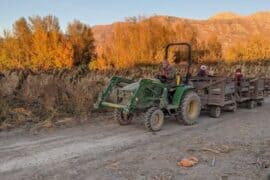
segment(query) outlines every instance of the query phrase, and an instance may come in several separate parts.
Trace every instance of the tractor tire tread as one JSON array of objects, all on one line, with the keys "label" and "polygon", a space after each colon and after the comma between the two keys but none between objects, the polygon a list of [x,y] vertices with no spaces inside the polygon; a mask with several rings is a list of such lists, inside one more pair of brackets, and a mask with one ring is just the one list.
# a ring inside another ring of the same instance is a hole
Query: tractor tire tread
[{"label": "tractor tire tread", "polygon": [[[185,125],[192,125],[196,123],[199,115],[200,113],[201,108],[201,104],[200,97],[193,91],[189,91],[191,92],[187,92],[184,96],[184,97],[180,106],[180,122],[181,120],[184,124]],[[187,108],[188,104],[189,102],[190,104],[190,98],[194,98],[194,96],[198,103],[198,114],[196,119],[195,117],[192,121],[188,120],[186,113],[184,110]]]},{"label": "tractor tire tread", "polygon": [[114,112],[113,116],[115,121],[116,121],[120,124],[118,125],[122,125],[122,126],[131,124],[131,117],[129,117],[126,119],[122,116],[122,112],[120,110],[116,109]]},{"label": "tractor tire tread", "polygon": [[159,108],[157,107],[152,107],[148,109],[145,114],[144,118],[144,122],[145,126],[149,131],[153,131],[151,124],[151,117],[153,113],[157,110],[159,110]]}]

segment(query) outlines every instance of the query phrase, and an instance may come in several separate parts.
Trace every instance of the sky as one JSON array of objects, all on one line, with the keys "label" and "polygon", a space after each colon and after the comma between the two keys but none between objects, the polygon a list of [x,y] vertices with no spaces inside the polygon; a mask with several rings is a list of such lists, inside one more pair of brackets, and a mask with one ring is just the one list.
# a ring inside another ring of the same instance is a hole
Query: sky
[{"label": "sky", "polygon": [[110,0],[112,1],[106,0],[1,0],[0,11],[0,32],[4,29],[10,29],[15,21],[16,20],[21,17],[27,17],[37,15],[44,16],[50,14],[54,15],[59,18],[62,29],[65,29],[67,23],[77,19],[92,26],[102,24],[108,24],[117,21],[123,20],[127,17],[143,15],[145,16],[158,15],[166,15],[198,19],[205,19],[219,12],[230,11],[238,13],[243,15],[247,15],[259,11],[270,11],[270,0],[184,0]]}]

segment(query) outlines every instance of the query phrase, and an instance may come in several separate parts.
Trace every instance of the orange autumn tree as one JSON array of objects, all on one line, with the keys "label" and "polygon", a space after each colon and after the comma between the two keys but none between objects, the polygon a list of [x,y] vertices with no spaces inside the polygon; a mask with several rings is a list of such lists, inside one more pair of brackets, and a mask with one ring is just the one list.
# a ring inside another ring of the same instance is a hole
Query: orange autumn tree
[{"label": "orange autumn tree", "polygon": [[37,16],[31,17],[27,20],[23,18],[18,19],[13,25],[12,31],[5,31],[0,39],[0,70],[9,69],[22,69],[29,68],[35,70],[42,70],[64,68],[70,68],[82,64],[81,62],[85,62],[86,64],[91,61],[95,53],[94,40],[92,32],[90,27],[78,21],[76,21],[68,26],[68,30],[66,34],[61,31],[58,19],[54,16],[49,15],[44,17]]},{"label": "orange autumn tree", "polygon": [[157,19],[153,18],[148,19],[141,17],[139,19],[134,17],[129,19],[124,23],[119,23],[114,27],[112,35],[110,41],[103,45],[103,48],[101,52],[97,61],[93,62],[90,67],[100,69],[115,68],[119,69],[124,68],[128,68],[133,67],[137,65],[155,64],[160,63],[163,57],[163,49],[165,44],[172,42],[183,41],[190,42],[193,44],[197,44],[197,39],[196,32],[192,31],[191,27],[185,26],[180,26],[173,28],[170,23],[161,24]]},{"label": "orange autumn tree", "polygon": [[82,64],[87,65],[95,56],[95,49],[93,33],[89,25],[84,24],[77,20],[76,20],[74,21],[68,25],[67,30],[67,34],[68,38],[72,45],[73,51],[73,56],[74,58],[73,65],[80,65]]},{"label": "orange autumn tree", "polygon": [[48,69],[55,68],[72,67],[73,63],[73,53],[72,44],[66,39],[64,35],[60,30],[59,22],[57,18],[53,16],[47,16],[43,18],[38,16],[32,17],[30,19],[33,36],[32,53],[31,63],[30,67],[32,67],[35,69]]},{"label": "orange autumn tree", "polygon": [[12,52],[16,50],[15,48],[14,48],[16,44],[15,40],[10,34],[10,32],[6,31],[4,31],[4,36],[5,37],[1,38],[0,45],[0,70],[10,69],[8,68],[13,67],[17,64],[18,64],[17,61],[16,54],[15,56]]},{"label": "orange autumn tree", "polygon": [[231,42],[235,44],[229,46],[220,42],[221,37],[213,32],[207,37],[201,37],[199,31],[187,21],[176,22],[173,17],[167,17],[165,20],[156,16],[148,18],[142,17],[127,18],[125,22],[112,25],[106,40],[99,45],[98,55],[96,55],[95,48],[95,42],[91,27],[76,20],[68,25],[66,31],[61,31],[58,19],[54,16],[49,15],[44,17],[39,16],[31,17],[27,19],[23,18],[18,19],[13,25],[11,30],[4,31],[0,37],[0,70],[13,69],[23,69],[28,68],[36,70],[58,69],[63,68],[70,68],[75,66],[86,65],[90,62],[90,68],[97,69],[116,69],[131,68],[140,65],[159,64],[163,57],[163,49],[164,45],[170,42],[188,42],[192,44],[193,50],[193,59],[200,63],[209,63],[224,62],[229,63],[242,61],[251,63],[256,62],[269,62],[270,56],[270,39],[268,34],[258,34],[242,40],[241,42]]},{"label": "orange autumn tree", "polygon": [[117,68],[126,68],[135,66],[137,64],[150,64],[155,63],[156,60],[162,60],[162,50],[164,45],[172,40],[172,35],[173,31],[167,28],[155,21],[150,19],[151,20],[144,20],[140,21],[128,22],[125,24],[118,24],[112,36],[112,43],[105,47],[105,57],[109,64]]},{"label": "orange autumn tree", "polygon": [[11,39],[13,39],[13,45],[14,51],[13,50],[10,54],[14,60],[14,63],[20,68],[24,68],[28,66],[29,65],[28,63],[31,58],[32,42],[32,35],[31,30],[25,18],[20,18],[20,19],[16,21],[13,25],[13,38],[11,36]]},{"label": "orange autumn tree", "polygon": [[204,51],[204,54],[202,58],[202,62],[207,63],[217,63],[223,60],[222,47],[222,45],[218,39],[217,35],[215,33],[211,33],[206,42],[204,42],[200,49]]},{"label": "orange autumn tree", "polygon": [[4,31],[4,36],[1,41],[0,52],[0,69],[7,69],[11,67],[24,68],[27,66],[27,62],[29,62],[30,56],[32,34],[31,33],[30,27],[29,27],[25,18],[20,18],[20,19],[16,21],[13,25],[13,30],[12,32],[8,31]]},{"label": "orange autumn tree", "polygon": [[230,47],[229,48],[227,52],[225,57],[228,62],[234,62],[238,61],[247,62],[269,62],[270,58],[270,38],[268,35],[264,34],[259,34],[261,35],[256,35],[252,36],[244,42],[240,43],[241,42],[236,43]]}]

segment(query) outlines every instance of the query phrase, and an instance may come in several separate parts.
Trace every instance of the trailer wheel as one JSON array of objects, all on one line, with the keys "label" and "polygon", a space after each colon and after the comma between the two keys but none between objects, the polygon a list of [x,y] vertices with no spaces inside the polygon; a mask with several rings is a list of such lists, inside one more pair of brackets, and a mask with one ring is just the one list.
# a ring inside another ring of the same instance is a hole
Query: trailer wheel
[{"label": "trailer wheel", "polygon": [[236,103],[233,107],[231,112],[236,112],[237,110],[237,105]]},{"label": "trailer wheel", "polygon": [[147,109],[149,110],[145,113],[144,122],[146,128],[151,131],[157,131],[161,130],[162,127],[164,122],[164,114],[160,109],[156,107],[151,107],[153,108]]},{"label": "trailer wheel", "polygon": [[259,106],[263,106],[263,102],[264,104],[263,100],[261,100],[257,102],[258,107]]},{"label": "trailer wheel", "polygon": [[219,106],[211,106],[210,109],[210,117],[217,118],[219,118],[221,114],[221,107]]},{"label": "trailer wheel", "polygon": [[230,112],[236,112],[237,110],[237,103],[234,103],[230,109]]},{"label": "trailer wheel", "polygon": [[183,99],[180,106],[181,117],[179,120],[184,122],[185,125],[191,125],[195,124],[200,114],[201,108],[201,102],[199,97],[195,92],[191,91],[186,94]]},{"label": "trailer wheel", "polygon": [[252,101],[249,101],[247,105],[248,107],[248,109],[254,109],[255,107],[255,101],[251,100]]},{"label": "trailer wheel", "polygon": [[132,119],[132,115],[128,115],[122,114],[124,113],[120,110],[116,109],[114,112],[114,119],[116,122],[117,120],[119,124],[122,125],[127,125],[131,124]]}]

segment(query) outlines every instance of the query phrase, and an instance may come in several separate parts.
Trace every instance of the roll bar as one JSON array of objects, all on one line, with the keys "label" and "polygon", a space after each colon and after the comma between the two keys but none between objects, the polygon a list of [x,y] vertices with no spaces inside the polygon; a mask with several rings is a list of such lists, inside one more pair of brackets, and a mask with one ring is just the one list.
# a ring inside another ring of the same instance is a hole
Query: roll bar
[{"label": "roll bar", "polygon": [[188,67],[186,77],[186,83],[188,83],[190,76],[189,74],[192,63],[192,48],[191,44],[184,42],[180,42],[178,43],[170,43],[165,46],[164,56],[164,60],[168,61],[168,54],[170,47],[177,46],[184,46],[188,48]]}]

